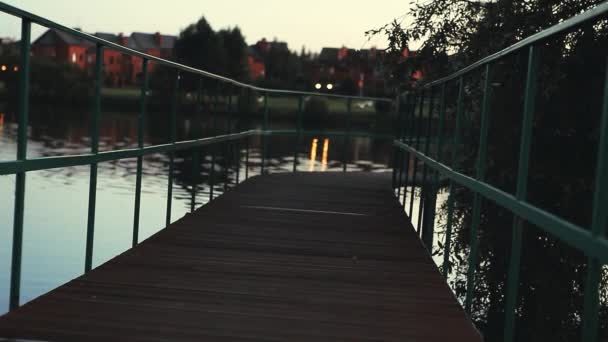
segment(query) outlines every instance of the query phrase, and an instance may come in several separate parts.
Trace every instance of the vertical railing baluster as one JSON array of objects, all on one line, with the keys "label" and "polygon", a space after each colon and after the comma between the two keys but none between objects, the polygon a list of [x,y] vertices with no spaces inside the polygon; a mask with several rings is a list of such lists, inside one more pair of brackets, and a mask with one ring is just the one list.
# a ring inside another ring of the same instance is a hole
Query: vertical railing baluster
[{"label": "vertical railing baluster", "polygon": [[[91,139],[91,154],[98,154],[99,148],[99,128],[101,117],[101,86],[103,79],[103,46],[97,42],[96,47],[95,80],[94,107],[93,117],[91,121],[90,131]],[[96,202],[97,172],[98,167],[97,162],[90,164],[90,178],[88,204],[87,232],[86,237],[85,260],[85,272],[92,270],[92,263],[94,236]]]},{"label": "vertical railing baluster", "polygon": [[[421,228],[423,241],[426,245],[430,253],[432,253],[432,248],[434,229],[434,223],[436,200],[436,189],[430,180],[427,184],[427,172],[434,172],[424,164],[423,173],[423,196],[420,197],[423,199],[422,210],[419,214],[422,218],[422,224]],[[430,146],[432,130],[434,105],[436,92],[434,88],[431,88],[430,91],[427,124],[427,130],[424,150],[424,154],[428,156],[430,155]]]},{"label": "vertical railing baluster", "polygon": [[[461,122],[464,111],[464,79],[462,75],[458,81],[459,86],[458,93],[455,126],[452,148],[452,156],[451,165],[454,170],[458,171],[459,158],[458,153],[460,145],[461,126]],[[445,277],[448,276],[450,261],[449,259],[451,246],[451,238],[452,232],[455,190],[454,186],[454,182],[450,180],[449,185],[447,207],[446,230],[444,248],[444,258],[442,270]]]},{"label": "vertical railing baluster", "polygon": [[[516,191],[516,199],[522,201],[526,199],[527,191],[529,158],[531,145],[536,93],[539,64],[539,54],[538,47],[533,45],[529,47],[528,64],[528,68],[527,72],[521,134]],[[509,264],[505,312],[504,339],[505,342],[513,341],[514,335],[514,326],[518,287],[519,287],[519,276],[522,242],[522,221],[520,217],[515,216],[513,222],[511,253]]]},{"label": "vertical railing baluster", "polygon": [[343,140],[343,172],[347,172],[347,156],[348,152],[347,145],[350,140],[351,123],[352,117],[352,99],[348,97],[346,107],[347,105],[346,122],[346,128]]},{"label": "vertical railing baluster", "polygon": [[[417,151],[420,140],[420,124],[422,113],[422,109],[424,106],[424,90],[420,90],[419,98],[418,103],[418,108],[415,107],[413,117],[414,118],[413,125],[413,132],[416,136],[414,146]],[[413,212],[417,180],[416,178],[418,162],[415,155],[413,157],[413,168],[412,185],[410,205],[409,212],[411,221],[412,219]],[[419,117],[416,117],[415,110],[418,109],[419,111]]]},{"label": "vertical railing baluster", "polygon": [[297,119],[296,136],[294,150],[293,172],[295,173],[297,171],[298,157],[299,148],[301,140],[302,121],[303,101],[303,97],[301,94],[298,98],[298,106]]},{"label": "vertical railing baluster", "polygon": [[[407,105],[405,107],[406,115],[406,119],[407,123],[404,129],[405,133],[403,140],[407,145],[411,147],[411,143],[410,138],[412,136],[414,119],[413,114],[415,107],[416,97],[409,92],[406,96],[406,101]],[[402,205],[404,212],[406,207],[409,179],[410,162],[411,162],[412,155],[409,151],[405,153],[405,177],[403,195],[403,200]]]},{"label": "vertical railing baluster", "polygon": [[[445,105],[446,87],[444,82],[441,86],[439,101],[439,118],[437,131],[436,146],[436,152],[435,156],[440,163],[442,159],[442,155],[444,134],[445,118],[445,113],[446,109]],[[433,178],[432,183],[434,199],[433,198],[432,203],[436,203],[437,192],[439,191],[439,172],[435,172]],[[435,216],[435,207],[433,207],[432,219],[432,223],[434,226]],[[430,244],[432,247],[433,240],[433,236],[431,238]],[[434,234],[434,228],[431,233],[432,235]]]},{"label": "vertical railing baluster", "polygon": [[[424,215],[425,206],[427,205],[426,200],[426,191],[427,187],[426,183],[427,173],[427,168],[426,163],[423,163],[422,168],[422,180],[420,188],[420,197],[418,211],[418,216],[417,229],[421,234],[421,238],[424,238],[423,224],[426,225],[424,222]],[[424,148],[421,146],[420,150],[423,151],[424,155],[428,155],[430,137],[431,121],[432,110],[433,100],[434,93],[432,87],[429,91],[428,119],[428,123],[426,129],[426,134],[424,144]],[[420,127],[422,132],[424,120],[423,112],[421,109],[421,120]]]},{"label": "vertical railing baluster", "polygon": [[[420,91],[421,95],[421,102],[419,108],[418,107],[419,112],[416,127],[417,134],[416,135],[416,148],[418,151],[422,151],[421,145],[422,143],[421,139],[422,139],[423,124],[424,120],[425,90],[421,89]],[[423,202],[422,191],[424,179],[421,179],[421,181],[418,185],[418,192],[419,196],[418,205],[418,218],[416,226],[416,230],[420,237],[421,231],[421,211],[423,206]],[[423,170],[426,164],[424,162],[422,166]],[[415,190],[413,193],[414,195],[413,200],[415,197]]]},{"label": "vertical railing baluster", "polygon": [[440,98],[439,117],[438,130],[437,134],[436,157],[438,162],[442,162],[443,158],[443,145],[445,124],[446,108],[445,100],[446,94],[446,85],[444,82],[441,86]]},{"label": "vertical railing baluster", "polygon": [[[401,102],[401,97],[399,93],[395,98],[396,109],[397,119],[397,124],[395,128],[395,134],[397,140],[402,141],[403,137],[403,129],[404,125],[403,121],[403,112]],[[399,200],[401,196],[401,190],[403,183],[403,165],[405,157],[405,152],[397,147],[395,151],[398,151],[399,158],[394,162],[398,163],[397,182],[397,199]]]},{"label": "vertical railing baluster", "polygon": [[[226,190],[228,190],[228,185],[230,185],[230,168],[234,162],[235,164],[235,152],[238,145],[238,141],[230,141],[225,144],[227,144],[227,150],[229,155],[226,164]],[[226,109],[228,112],[228,134],[232,134],[232,119],[234,107],[232,101],[232,91],[233,87],[227,83],[226,88],[228,92],[228,108]],[[235,171],[235,179],[238,174],[238,168]],[[238,180],[235,180],[235,184],[238,184]]]},{"label": "vertical railing baluster", "polygon": [[[467,272],[467,279],[465,303],[465,311],[470,314],[472,306],[476,267],[478,258],[479,240],[478,234],[481,216],[482,199],[480,194],[476,192],[474,194],[471,232],[470,233],[470,250],[468,262],[469,266]],[[476,169],[476,180],[482,182],[485,180],[485,170],[488,136],[490,121],[491,81],[491,64],[487,63],[485,69],[484,91],[482,103],[480,133]]]},{"label": "vertical railing baluster", "polygon": [[[598,149],[593,202],[591,234],[595,238],[604,238],[607,224],[608,226],[608,211],[605,210],[605,204],[608,203],[608,69],[607,67],[604,86],[603,103],[600,127],[600,136]],[[583,318],[582,337],[582,341],[597,341],[598,335],[599,286],[601,279],[601,263],[597,258],[589,257],[587,274],[584,293],[585,299]]]},{"label": "vertical railing baluster", "polygon": [[[178,107],[179,87],[180,74],[177,72],[174,82],[173,97],[172,95],[170,114],[170,143],[174,145],[176,141],[177,107]],[[169,162],[168,185],[167,195],[166,214],[166,227],[171,223],[172,201],[173,180],[174,174],[174,158],[175,152],[172,150],[169,154]]]},{"label": "vertical railing baluster", "polygon": [[[29,94],[30,60],[31,21],[23,18],[21,25],[20,60],[18,86],[18,126],[17,149],[17,160],[23,161],[27,159],[28,119],[29,111]],[[16,173],[15,195],[13,233],[11,267],[11,277],[9,301],[9,310],[15,309],[19,306],[22,258],[23,233],[24,213],[25,189],[26,176],[25,172]]]},{"label": "vertical railing baluster", "polygon": [[[229,147],[231,146],[229,141],[224,144],[221,144],[220,147],[223,152],[224,166],[223,168],[224,172],[224,193],[228,192],[229,181],[229,177],[230,151]],[[228,97],[226,109],[226,112],[228,124],[228,129],[227,133],[230,134],[231,106],[231,101],[229,95]],[[223,87],[226,88],[228,87]]]},{"label": "vertical railing baluster", "polygon": [[[192,188],[191,199],[190,212],[194,212],[196,208],[196,196],[198,187],[198,183],[200,175],[200,156],[201,152],[200,148],[196,147],[193,149],[192,162],[192,182],[191,186]],[[193,131],[194,139],[198,139],[201,138],[202,130],[203,92],[203,78],[199,77],[198,87],[197,91],[196,108],[196,119],[194,125]]]},{"label": "vertical railing baluster", "polygon": [[[138,116],[138,148],[141,150],[144,146],[144,133],[146,109],[148,85],[148,60],[144,58],[142,62],[142,74],[140,96],[140,110]],[[139,240],[138,236],[139,234],[140,210],[143,166],[143,155],[137,156],[136,179],[135,199],[134,208],[134,219],[133,223],[132,246],[133,247],[137,245]]]},{"label": "vertical railing baluster", "polygon": [[245,140],[245,179],[248,179],[249,175],[249,165],[250,143],[250,137],[246,137]]},{"label": "vertical railing baluster", "polygon": [[261,166],[260,173],[263,174],[265,173],[265,164],[267,144],[267,140],[266,133],[268,122],[268,94],[264,92],[263,104],[264,102],[263,115],[263,125],[262,127],[263,131],[261,139],[262,144],[261,149]]},{"label": "vertical railing baluster", "polygon": [[[214,195],[215,175],[216,148],[215,144],[209,145],[209,149],[211,152],[211,165],[209,173],[209,202],[213,200]],[[219,90],[219,84],[213,97],[213,104],[209,106],[212,107],[211,114],[211,135],[214,136],[217,134],[216,125],[216,117],[218,109],[218,98],[217,93]]]}]

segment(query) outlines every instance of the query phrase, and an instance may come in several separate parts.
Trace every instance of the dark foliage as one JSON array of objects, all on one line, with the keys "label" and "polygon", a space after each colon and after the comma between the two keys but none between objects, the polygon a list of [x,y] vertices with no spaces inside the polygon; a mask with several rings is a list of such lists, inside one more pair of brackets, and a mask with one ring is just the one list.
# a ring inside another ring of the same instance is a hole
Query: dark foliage
[{"label": "dark foliage", "polygon": [[[32,57],[30,65],[30,97],[32,101],[43,103],[84,104],[90,103],[92,97],[94,84],[92,77],[75,65],[70,63],[57,63],[50,59]],[[6,88],[4,95],[9,102],[16,100],[18,91],[18,82],[20,70],[14,71],[14,67],[19,65],[17,56],[1,57],[0,64],[11,66],[8,70],[0,73],[0,81],[4,83]]]},{"label": "dark foliage", "polygon": [[[542,56],[534,118],[532,150],[527,200],[537,206],[583,227],[588,227],[590,222],[599,122],[608,48],[607,20],[602,18],[593,23],[542,42],[539,46]],[[471,0],[437,0],[415,2],[410,12],[414,20],[411,25],[405,26],[396,21],[369,33],[387,35],[390,43],[389,54],[393,56],[391,67],[395,70],[400,68],[398,61],[403,49],[419,43],[417,62],[425,68],[427,79],[438,78],[506,47],[530,35],[592,7],[600,2],[596,0],[475,1]],[[525,224],[520,288],[516,317],[516,341],[579,341],[587,257],[531,224]],[[527,67],[527,49],[493,64],[491,120],[486,177],[488,183],[511,193],[515,190],[525,78]],[[504,315],[504,304],[513,220],[512,214],[484,200],[481,220],[479,264],[477,268],[473,317],[488,341],[502,341]],[[472,193],[459,187],[456,192],[454,251],[452,257],[452,285],[459,297],[464,299],[472,209]],[[463,135],[465,148],[458,155],[462,172],[474,176],[479,136],[482,72],[474,72],[465,79],[465,117]],[[448,130],[453,127],[457,87],[455,82],[448,84]],[[606,338],[608,324],[606,289],[602,286],[600,318],[602,338]]]}]

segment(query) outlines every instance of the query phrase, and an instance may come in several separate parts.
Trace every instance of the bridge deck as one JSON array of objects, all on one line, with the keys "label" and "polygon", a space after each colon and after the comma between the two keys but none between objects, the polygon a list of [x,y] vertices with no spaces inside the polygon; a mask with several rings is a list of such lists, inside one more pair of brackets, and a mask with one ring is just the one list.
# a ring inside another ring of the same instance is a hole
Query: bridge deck
[{"label": "bridge deck", "polygon": [[480,337],[458,304],[391,193],[389,176],[379,174],[343,173],[304,174],[300,173],[254,177],[208,205],[181,219],[137,246],[84,275],[0,318],[0,337],[61,341],[67,340],[106,341],[264,340],[285,341],[481,341]]}]

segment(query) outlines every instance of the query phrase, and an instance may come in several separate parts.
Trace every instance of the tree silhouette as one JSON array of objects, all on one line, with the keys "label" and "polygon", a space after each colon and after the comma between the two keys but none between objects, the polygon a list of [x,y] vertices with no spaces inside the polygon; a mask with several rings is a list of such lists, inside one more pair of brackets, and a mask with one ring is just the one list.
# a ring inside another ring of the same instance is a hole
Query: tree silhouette
[{"label": "tree silhouette", "polygon": [[[590,221],[599,123],[608,49],[608,25],[605,17],[596,22],[539,43],[541,58],[535,114],[527,200],[533,204],[583,227],[589,227]],[[410,13],[414,20],[409,26],[396,21],[378,29],[370,30],[368,34],[384,34],[389,38],[390,72],[404,72],[401,62],[404,49],[419,45],[416,63],[425,66],[427,80],[440,77],[502,49],[530,35],[590,8],[602,1],[594,0],[549,0],[515,1],[436,0],[415,2]],[[525,224],[519,293],[516,316],[516,341],[579,341],[587,258],[551,235],[530,224]],[[513,194],[515,190],[525,78],[527,67],[527,49],[493,63],[491,121],[486,178],[488,183]],[[479,263],[476,275],[473,318],[488,341],[502,341],[506,279],[509,260],[513,215],[488,201],[484,201],[481,218]],[[451,285],[460,298],[464,297],[469,246],[472,211],[472,192],[462,188],[456,188]],[[463,133],[464,147],[459,155],[460,172],[474,176],[479,134],[483,74],[479,71],[465,77],[465,117]],[[453,130],[457,84],[453,81],[447,88],[448,130]],[[600,320],[602,340],[607,336],[606,287],[602,286]],[[439,213],[445,218],[445,209]]]}]

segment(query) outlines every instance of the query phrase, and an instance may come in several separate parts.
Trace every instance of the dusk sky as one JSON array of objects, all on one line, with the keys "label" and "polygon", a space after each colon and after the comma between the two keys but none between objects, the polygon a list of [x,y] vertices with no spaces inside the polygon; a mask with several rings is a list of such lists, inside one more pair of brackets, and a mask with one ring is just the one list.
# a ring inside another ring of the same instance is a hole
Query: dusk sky
[{"label": "dusk sky", "polygon": [[[382,37],[377,37],[368,42],[364,34],[366,30],[380,26],[396,18],[403,18],[407,10],[409,1],[399,0],[356,1],[348,0],[318,0],[298,1],[272,0],[234,0],[230,1],[206,0],[145,1],[141,0],[106,0],[102,1],[82,0],[3,0],[4,2],[71,27],[79,27],[88,32],[121,32],[128,34],[134,31],[147,32],[160,32],[166,34],[177,34],[188,25],[204,15],[215,30],[227,27],[239,26],[250,45],[263,38],[287,41],[291,50],[300,50],[302,46],[317,53],[323,47],[336,47],[345,46],[356,49],[375,46],[382,48],[386,46],[386,40]],[[0,12],[0,37],[19,37],[20,28],[19,20]],[[38,37],[45,29],[38,26],[33,29],[33,38]]]}]

